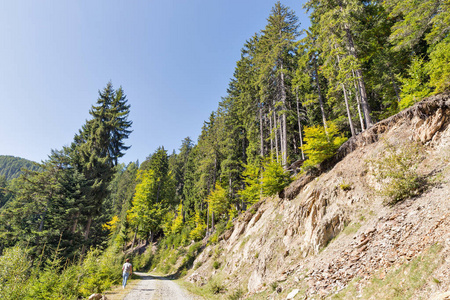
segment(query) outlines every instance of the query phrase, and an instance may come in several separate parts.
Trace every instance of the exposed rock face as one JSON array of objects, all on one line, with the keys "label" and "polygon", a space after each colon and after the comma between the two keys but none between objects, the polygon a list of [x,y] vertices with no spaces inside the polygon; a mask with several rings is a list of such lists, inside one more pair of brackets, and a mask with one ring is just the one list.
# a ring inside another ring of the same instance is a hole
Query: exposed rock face
[{"label": "exposed rock face", "polygon": [[[341,146],[336,156],[321,164],[319,168],[299,178],[277,197],[264,199],[238,218],[233,229],[224,233],[218,245],[208,247],[198,256],[194,265],[201,261],[201,267],[187,277],[189,281],[202,285],[211,277],[212,264],[214,260],[221,260],[223,268],[219,271],[229,289],[244,285],[248,291],[247,296],[267,290],[274,281],[285,286],[286,295],[274,292],[272,298],[286,298],[288,291],[292,291],[297,285],[306,286],[305,296],[330,294],[345,287],[356,277],[363,279],[357,283],[363,287],[372,276],[383,279],[392,267],[400,265],[413,259],[436,243],[442,246],[441,255],[445,258],[435,272],[435,276],[442,284],[418,291],[421,296],[431,292],[443,293],[450,284],[450,170],[448,166],[450,159],[450,93],[431,97],[396,115],[376,124],[361,134],[351,139]],[[383,198],[375,192],[377,185],[365,161],[377,157],[385,151],[386,142],[396,145],[417,140],[425,146],[427,157],[418,168],[424,176],[431,177],[439,174],[439,179],[420,196],[406,200],[392,207],[383,206]]]}]

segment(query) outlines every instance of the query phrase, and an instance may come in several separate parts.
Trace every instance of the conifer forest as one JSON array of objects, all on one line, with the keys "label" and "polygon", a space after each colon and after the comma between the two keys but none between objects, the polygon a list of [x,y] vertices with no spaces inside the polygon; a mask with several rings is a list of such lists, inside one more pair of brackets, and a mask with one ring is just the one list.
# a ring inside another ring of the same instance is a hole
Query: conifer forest
[{"label": "conifer forest", "polygon": [[[232,226],[232,221],[264,197],[276,195],[300,174],[315,168],[317,164],[333,156],[342,143],[363,132],[377,122],[397,113],[428,96],[450,90],[450,0],[308,0],[305,5],[311,20],[310,28],[302,27],[294,11],[277,1],[268,13],[265,27],[248,38],[242,48],[226,93],[218,102],[217,108],[204,123],[197,141],[187,137],[181,143],[178,150],[171,153],[162,145],[157,149],[148,149],[150,155],[142,162],[121,163],[128,148],[127,139],[134,132],[129,115],[134,100],[126,97],[126,87],[116,87],[110,82],[99,90],[98,98],[89,111],[89,117],[67,145],[50,153],[48,159],[27,170],[17,178],[0,177],[0,299],[75,299],[106,290],[112,285],[121,282],[120,268],[125,256],[133,257],[135,268],[145,270],[161,267],[161,272],[176,271],[180,274],[191,267],[203,239],[213,244],[224,231]],[[177,271],[159,264],[170,249],[189,246],[182,265]],[[156,250],[140,253],[153,245]]]}]

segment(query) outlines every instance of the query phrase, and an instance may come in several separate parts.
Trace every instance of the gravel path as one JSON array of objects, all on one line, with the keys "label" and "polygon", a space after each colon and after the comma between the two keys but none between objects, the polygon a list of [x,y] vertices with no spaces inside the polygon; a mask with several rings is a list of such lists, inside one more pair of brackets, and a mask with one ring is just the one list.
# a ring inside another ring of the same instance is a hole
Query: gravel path
[{"label": "gravel path", "polygon": [[183,290],[173,281],[167,278],[154,276],[145,273],[135,272],[135,274],[141,277],[141,279],[137,286],[123,299],[126,300],[162,300],[166,299],[175,300],[194,300],[195,298],[188,294],[188,292]]}]

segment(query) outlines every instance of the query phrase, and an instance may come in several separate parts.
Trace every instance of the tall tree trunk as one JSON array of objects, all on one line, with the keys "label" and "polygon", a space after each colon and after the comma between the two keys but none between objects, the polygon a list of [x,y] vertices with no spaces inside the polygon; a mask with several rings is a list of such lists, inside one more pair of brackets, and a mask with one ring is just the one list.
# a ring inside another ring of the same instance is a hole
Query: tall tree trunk
[{"label": "tall tree trunk", "polygon": [[281,62],[280,66],[281,70],[280,77],[280,87],[281,97],[282,107],[281,134],[282,138],[281,140],[282,160],[282,164],[286,169],[287,161],[287,126],[286,109],[287,111],[286,102],[286,92],[284,75],[283,70],[283,62]]},{"label": "tall tree trunk", "polygon": [[[347,96],[347,92],[344,84],[342,82],[341,84],[341,88],[342,86],[345,101],[346,109],[349,123],[351,131],[352,136],[355,136],[356,134],[353,124],[349,107],[348,97]],[[340,57],[338,54],[337,57],[339,68],[340,70]],[[336,46],[335,47],[336,49]]]},{"label": "tall tree trunk", "polygon": [[274,125],[275,142],[275,146],[276,156],[277,162],[279,162],[279,156],[278,139],[278,133],[277,135],[278,128],[278,124],[276,116],[276,112],[274,110],[273,115],[274,121],[273,119]]},{"label": "tall tree trunk", "polygon": [[319,98],[319,103],[321,111],[322,119],[324,127],[325,132],[328,137],[328,130],[326,117],[324,107],[321,89],[319,78],[317,63],[317,58],[314,54],[313,62],[314,62],[315,75],[315,79],[317,87]]},{"label": "tall tree trunk", "polygon": [[90,231],[90,228],[92,223],[92,219],[93,219],[92,215],[88,217],[88,220],[85,231],[84,236],[85,243],[83,244],[81,252],[81,256],[85,256],[84,255],[86,248],[86,243],[87,243]]},{"label": "tall tree trunk", "polygon": [[84,236],[85,240],[88,240],[89,235],[90,231],[90,229],[92,222],[93,217],[91,216],[93,215],[89,216],[85,231]]},{"label": "tall tree trunk", "polygon": [[400,93],[400,89],[397,84],[395,80],[395,76],[392,73],[390,66],[390,64],[388,64],[388,71],[390,78],[391,76],[391,81],[396,95],[397,101],[400,102],[401,100]]},{"label": "tall tree trunk", "polygon": [[131,249],[133,249],[136,241],[138,229],[138,226],[136,226],[134,235],[131,247]]},{"label": "tall tree trunk", "polygon": [[[361,93],[361,103],[366,122],[366,129],[373,125],[373,123],[370,114],[370,108],[368,103],[368,99],[362,72],[362,70],[358,68],[355,71],[357,78],[358,85]],[[344,24],[344,29],[346,33],[347,41],[347,46],[350,53],[358,62],[358,57],[357,55],[351,30],[348,24]],[[342,10],[342,1],[338,1],[339,5]]]},{"label": "tall tree trunk", "polygon": [[259,111],[260,129],[260,153],[261,157],[264,157],[264,146],[263,131],[263,127],[262,110],[262,105],[260,102],[259,107]]},{"label": "tall tree trunk", "polygon": [[[39,225],[38,232],[42,232],[43,230],[44,223],[46,215],[48,210],[48,206],[50,205],[50,200],[48,199],[46,203],[46,206],[42,215],[42,217],[41,221]],[[52,197],[52,195],[49,196]]]},{"label": "tall tree trunk", "polygon": [[[361,131],[364,131],[365,129],[365,125],[363,117],[361,113],[361,107],[360,98],[361,94],[359,89],[357,85],[355,79],[354,81],[354,85],[356,92],[357,108],[360,121],[361,125]],[[353,76],[355,78],[354,70],[352,70]]]},{"label": "tall tree trunk", "polygon": [[76,232],[76,228],[78,224],[78,222],[80,211],[78,210],[75,216],[73,225],[71,231],[74,234]]},{"label": "tall tree trunk", "polygon": [[345,87],[343,83],[341,83],[342,88],[343,90],[345,102],[348,119],[351,131],[352,136],[356,136],[356,134],[351,117],[351,115],[349,107],[347,93]]},{"label": "tall tree trunk", "polygon": [[209,235],[209,206],[210,205],[206,204],[207,216],[207,222],[206,226],[207,224],[206,233],[207,238]]},{"label": "tall tree trunk", "polygon": [[273,155],[274,144],[273,141],[273,128],[272,119],[270,115],[268,119],[269,119],[270,135],[270,154]]},{"label": "tall tree trunk", "polygon": [[[361,103],[362,109],[365,117],[366,125],[366,129],[373,125],[373,123],[370,114],[370,108],[368,103],[368,99],[362,72],[362,70],[358,68],[355,71],[357,78],[358,85],[361,93]],[[347,47],[351,55],[359,62],[352,34],[351,29],[348,23],[344,23],[344,30],[346,34]],[[338,4],[342,13],[344,10],[342,0],[338,0]]]},{"label": "tall tree trunk", "polygon": [[280,115],[278,115],[277,122],[278,120],[279,128],[280,144],[280,148],[281,164],[283,165],[282,159],[283,161],[284,144],[284,139],[282,127],[283,127],[282,116]]},{"label": "tall tree trunk", "polygon": [[299,130],[299,135],[301,154],[302,160],[305,160],[305,158],[303,150],[303,146],[302,129],[300,113],[299,104],[298,89],[296,89],[296,99],[297,115]]}]

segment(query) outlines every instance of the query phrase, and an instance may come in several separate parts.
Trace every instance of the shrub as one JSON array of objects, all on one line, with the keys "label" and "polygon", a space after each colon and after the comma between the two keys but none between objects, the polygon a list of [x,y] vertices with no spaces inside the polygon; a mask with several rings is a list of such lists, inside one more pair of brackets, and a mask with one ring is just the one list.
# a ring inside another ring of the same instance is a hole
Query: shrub
[{"label": "shrub", "polygon": [[224,293],[226,290],[225,286],[221,281],[221,280],[216,279],[212,279],[209,283],[209,288],[212,294],[217,294]]},{"label": "shrub", "polygon": [[325,131],[324,127],[320,125],[309,127],[304,127],[304,135],[305,145],[303,146],[303,150],[308,158],[303,165],[303,169],[307,169],[312,167],[330,157],[334,155],[339,146],[347,140],[343,135],[339,133],[337,126],[331,122],[327,122],[328,131]]},{"label": "shrub", "polygon": [[215,269],[219,269],[220,265],[220,262],[216,261],[214,261],[213,264],[213,268]]},{"label": "shrub", "polygon": [[418,143],[410,143],[396,147],[386,142],[386,150],[379,159],[369,161],[369,165],[373,168],[374,175],[376,179],[380,184],[379,193],[387,198],[386,203],[392,205],[402,200],[420,193],[424,183],[422,179],[417,172],[417,168],[419,164],[423,159],[423,149]]},{"label": "shrub", "polygon": [[241,299],[244,295],[244,293],[243,289],[239,287],[238,289],[233,291],[229,296],[228,294],[228,299],[231,300],[237,300]]},{"label": "shrub", "polygon": [[281,164],[277,162],[274,158],[266,158],[264,164],[263,163],[264,170],[262,174],[262,189],[263,195],[267,196],[271,196],[277,194],[285,188],[291,182],[290,175],[287,171],[284,170]]},{"label": "shrub", "polygon": [[344,182],[345,183],[340,184],[340,186],[341,190],[346,191],[352,190],[351,189],[351,184],[348,184]]},{"label": "shrub", "polygon": [[18,246],[4,250],[3,254],[0,258],[0,299],[22,299],[26,292],[25,288],[31,266],[31,262],[28,257],[28,252]]}]

